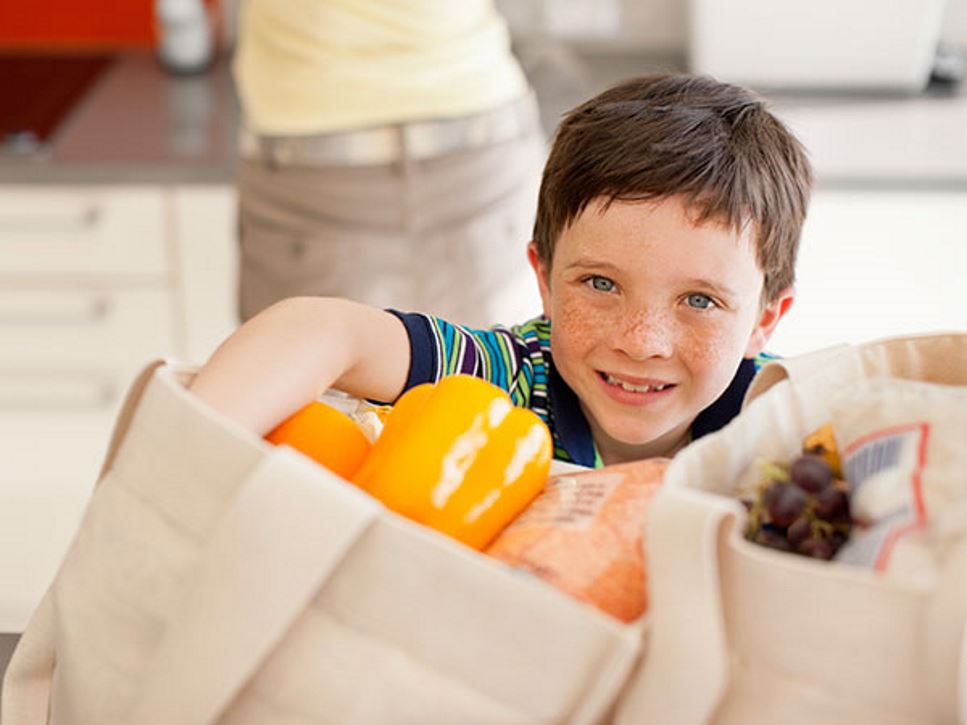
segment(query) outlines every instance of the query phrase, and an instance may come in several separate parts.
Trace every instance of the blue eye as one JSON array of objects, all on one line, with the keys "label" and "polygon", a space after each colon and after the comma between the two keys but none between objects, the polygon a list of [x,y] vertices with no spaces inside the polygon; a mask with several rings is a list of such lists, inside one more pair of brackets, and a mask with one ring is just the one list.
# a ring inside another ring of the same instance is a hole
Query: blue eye
[{"label": "blue eye", "polygon": [[716,306],[715,302],[708,296],[700,293],[690,293],[686,299],[688,305],[693,308],[702,310],[709,309]]},{"label": "blue eye", "polygon": [[614,282],[606,277],[598,276],[590,276],[587,280],[594,290],[602,292],[609,292],[613,290],[615,286]]}]

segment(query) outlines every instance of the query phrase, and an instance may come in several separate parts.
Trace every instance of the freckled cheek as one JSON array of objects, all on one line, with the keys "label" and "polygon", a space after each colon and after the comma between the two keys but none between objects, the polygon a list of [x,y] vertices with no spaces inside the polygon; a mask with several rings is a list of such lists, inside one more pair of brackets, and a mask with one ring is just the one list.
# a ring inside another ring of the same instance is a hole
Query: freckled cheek
[{"label": "freckled cheek", "polygon": [[707,329],[691,329],[681,337],[678,347],[679,356],[693,372],[705,374],[714,379],[730,379],[734,371],[722,366],[733,357],[738,361],[742,351],[739,347],[735,337],[727,329],[712,327]]},{"label": "freckled cheek", "polygon": [[598,344],[604,331],[610,329],[607,315],[577,300],[561,302],[552,319],[552,332],[555,338],[555,349],[565,348],[571,353],[588,350]]}]

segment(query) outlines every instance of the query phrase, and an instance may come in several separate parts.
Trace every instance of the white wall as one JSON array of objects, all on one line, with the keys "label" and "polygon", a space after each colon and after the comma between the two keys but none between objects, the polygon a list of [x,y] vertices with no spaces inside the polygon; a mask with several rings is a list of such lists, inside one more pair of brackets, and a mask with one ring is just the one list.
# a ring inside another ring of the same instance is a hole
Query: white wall
[{"label": "white wall", "polygon": [[944,28],[942,34],[944,40],[967,51],[967,0],[948,0],[944,23]]},{"label": "white wall", "polygon": [[797,269],[797,298],[768,346],[773,351],[788,356],[843,343],[853,343],[905,334],[964,330],[965,314],[959,302],[967,259],[967,193],[949,191],[919,192],[821,189],[814,193],[803,234]]},{"label": "white wall", "polygon": [[[625,49],[660,52],[683,52],[686,43],[688,2],[684,0],[497,0],[497,4],[508,18],[515,31],[533,32],[536,27],[544,31],[552,30],[554,35],[570,35],[590,44],[612,45]],[[967,49],[967,0],[948,0],[942,38],[953,45]]]}]

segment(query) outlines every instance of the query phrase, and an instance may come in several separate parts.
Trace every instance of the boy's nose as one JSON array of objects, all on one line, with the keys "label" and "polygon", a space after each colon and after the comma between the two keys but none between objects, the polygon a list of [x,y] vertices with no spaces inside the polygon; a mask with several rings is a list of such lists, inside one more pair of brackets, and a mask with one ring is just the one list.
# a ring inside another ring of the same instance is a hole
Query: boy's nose
[{"label": "boy's nose", "polygon": [[662,315],[638,313],[628,317],[623,324],[616,326],[617,338],[614,346],[633,360],[643,360],[654,357],[670,357],[673,350],[673,321]]}]

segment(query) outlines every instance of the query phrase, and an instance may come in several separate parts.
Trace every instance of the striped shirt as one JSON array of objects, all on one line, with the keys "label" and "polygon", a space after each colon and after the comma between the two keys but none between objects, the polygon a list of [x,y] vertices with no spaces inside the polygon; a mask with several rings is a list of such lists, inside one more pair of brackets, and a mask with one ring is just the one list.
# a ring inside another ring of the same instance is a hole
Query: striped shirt
[{"label": "striped shirt", "polygon": [[[405,313],[389,310],[403,322],[410,340],[411,364],[404,391],[424,382],[436,382],[447,375],[466,374],[487,380],[506,391],[515,405],[533,410],[548,426],[552,434],[555,458],[589,467],[600,467],[602,463],[577,397],[555,370],[550,347],[550,321],[543,317],[534,318],[519,325],[481,330],[456,325],[437,317],[420,313]],[[739,413],[745,392],[756,371],[773,356],[763,354],[754,359],[743,360],[727,390],[696,417],[691,430],[693,439],[719,429]]]}]

